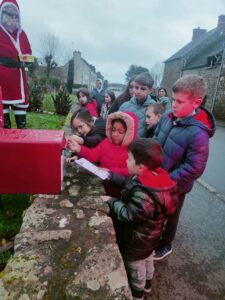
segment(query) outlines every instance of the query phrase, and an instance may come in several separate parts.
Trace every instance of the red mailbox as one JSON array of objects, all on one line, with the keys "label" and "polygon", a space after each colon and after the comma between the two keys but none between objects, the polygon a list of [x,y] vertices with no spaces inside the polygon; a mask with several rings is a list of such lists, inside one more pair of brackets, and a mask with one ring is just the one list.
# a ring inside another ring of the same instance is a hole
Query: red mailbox
[{"label": "red mailbox", "polygon": [[0,128],[3,128],[4,123],[3,112],[2,96],[2,94],[1,85],[0,87]]},{"label": "red mailbox", "polygon": [[65,148],[66,142],[63,130],[27,130],[15,129],[0,129],[0,194],[15,194],[28,193],[32,194],[39,193],[53,193],[53,194],[61,192],[61,190],[63,179],[63,166],[64,162],[63,155],[63,149]]}]

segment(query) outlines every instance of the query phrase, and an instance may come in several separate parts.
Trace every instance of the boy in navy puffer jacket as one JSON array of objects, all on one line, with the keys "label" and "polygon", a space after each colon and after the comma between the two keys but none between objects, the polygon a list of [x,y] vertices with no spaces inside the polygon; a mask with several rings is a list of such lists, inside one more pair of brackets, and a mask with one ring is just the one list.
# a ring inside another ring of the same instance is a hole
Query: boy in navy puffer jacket
[{"label": "boy in navy puffer jacket", "polygon": [[153,259],[153,251],[157,245],[162,234],[167,216],[175,211],[178,199],[177,194],[177,188],[175,183],[169,176],[167,172],[160,167],[163,160],[163,151],[160,144],[152,139],[142,138],[131,143],[128,147],[128,156],[127,165],[130,175],[134,175],[128,179],[128,180],[113,173],[112,172],[109,180],[115,184],[125,187],[122,192],[120,199],[106,196],[102,196],[101,199],[106,202],[109,206],[115,229],[117,242],[124,260],[133,297],[133,299],[143,299],[143,293],[151,291],[151,282],[154,270]]},{"label": "boy in navy puffer jacket", "polygon": [[159,246],[156,252],[154,259],[159,260],[165,257],[172,252],[171,244],[175,236],[180,213],[186,194],[191,190],[195,180],[202,175],[207,163],[209,147],[209,138],[212,137],[215,131],[215,122],[213,117],[210,112],[200,106],[206,92],[207,87],[203,77],[196,75],[187,75],[177,80],[172,88],[172,109],[165,112],[160,121],[153,138],[160,142],[164,150],[164,160],[162,167],[169,172],[171,178],[176,181],[178,185],[179,199],[178,207],[175,213],[169,217]]}]

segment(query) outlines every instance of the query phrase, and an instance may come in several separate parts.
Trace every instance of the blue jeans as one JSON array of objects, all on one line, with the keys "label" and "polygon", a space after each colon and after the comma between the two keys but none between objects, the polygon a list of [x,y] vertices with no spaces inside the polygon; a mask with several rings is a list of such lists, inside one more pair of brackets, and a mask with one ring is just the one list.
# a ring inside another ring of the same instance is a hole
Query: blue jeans
[{"label": "blue jeans", "polygon": [[146,280],[152,280],[154,272],[154,265],[153,260],[154,250],[153,253],[148,257],[146,259],[133,261],[129,261],[125,259],[124,260],[125,267],[127,272],[129,284],[130,284],[131,290],[140,291],[144,291]]}]

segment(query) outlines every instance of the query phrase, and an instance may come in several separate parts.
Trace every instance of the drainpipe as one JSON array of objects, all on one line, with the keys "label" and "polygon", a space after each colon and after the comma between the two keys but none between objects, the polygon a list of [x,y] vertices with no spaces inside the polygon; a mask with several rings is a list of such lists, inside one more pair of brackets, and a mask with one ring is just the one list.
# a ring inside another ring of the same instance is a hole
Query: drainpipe
[{"label": "drainpipe", "polygon": [[212,100],[212,104],[210,110],[212,113],[213,111],[213,110],[215,102],[218,89],[220,78],[223,66],[224,59],[225,55],[225,43],[224,41],[223,50],[221,62],[220,68],[216,84],[214,95]]}]

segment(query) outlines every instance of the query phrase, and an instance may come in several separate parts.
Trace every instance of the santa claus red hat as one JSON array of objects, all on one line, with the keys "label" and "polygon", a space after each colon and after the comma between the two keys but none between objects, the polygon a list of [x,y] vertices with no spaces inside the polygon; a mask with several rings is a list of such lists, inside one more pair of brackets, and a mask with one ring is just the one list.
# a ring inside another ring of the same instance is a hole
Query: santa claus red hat
[{"label": "santa claus red hat", "polygon": [[4,6],[11,4],[14,5],[19,9],[19,6],[16,0],[3,0],[0,5],[0,9]]}]

